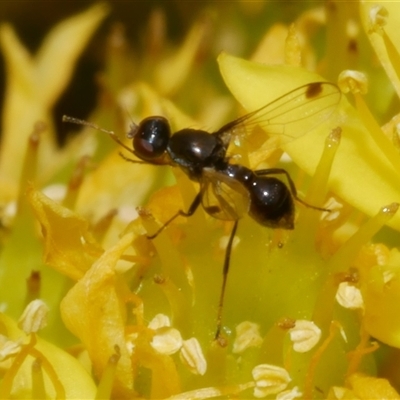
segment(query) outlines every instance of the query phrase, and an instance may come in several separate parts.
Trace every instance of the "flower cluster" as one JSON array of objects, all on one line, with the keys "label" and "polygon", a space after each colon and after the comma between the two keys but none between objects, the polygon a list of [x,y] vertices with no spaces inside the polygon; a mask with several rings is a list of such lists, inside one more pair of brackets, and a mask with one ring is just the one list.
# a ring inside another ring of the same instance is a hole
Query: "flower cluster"
[{"label": "flower cluster", "polygon": [[[270,27],[249,61],[220,53],[218,67],[229,90],[248,113],[303,85],[328,79],[337,84],[335,105],[320,99],[317,107],[329,109],[329,117],[318,120],[318,113],[300,106],[281,116],[276,131],[256,128],[232,140],[232,160],[254,169],[272,168],[280,162],[291,174],[303,202],[329,211],[322,212],[296,201],[295,230],[268,230],[246,216],[240,219],[231,254],[220,335],[215,337],[224,258],[233,222],[214,219],[201,208],[190,218],[179,217],[150,241],[146,236],[158,231],[179,209],[187,210],[199,189],[180,169],[127,162],[128,155],[109,138],[116,132],[128,132],[131,118],[135,121],[151,115],[166,115],[174,129],[209,126],[214,131],[236,113],[234,102],[224,94],[206,73],[205,44],[211,34],[212,17],[198,19],[179,48],[166,51],[162,14],[157,10],[150,19],[146,53],[134,60],[119,26],[110,33],[105,69],[99,78],[100,97],[90,120],[109,131],[109,135],[86,127],[62,149],[57,149],[50,111],[70,79],[79,54],[109,10],[100,4],[55,26],[34,58],[23,48],[9,24],[0,26],[0,41],[6,64],[7,76],[0,155],[0,190],[1,232],[0,279],[1,296],[0,333],[0,398],[121,398],[192,399],[221,398],[318,398],[341,399],[399,398],[398,351],[400,344],[400,251],[395,246],[400,224],[399,157],[399,117],[395,110],[400,96],[398,32],[399,4],[362,2],[352,5],[331,1],[324,7],[302,13],[291,27],[277,23]],[[314,45],[316,27],[326,28],[326,53],[321,62]],[[317,118],[305,136],[302,128],[309,112]],[[197,123],[180,109],[192,106]],[[299,132],[296,140],[281,140],[289,132]],[[191,95],[187,88],[191,79],[194,83]]]}]

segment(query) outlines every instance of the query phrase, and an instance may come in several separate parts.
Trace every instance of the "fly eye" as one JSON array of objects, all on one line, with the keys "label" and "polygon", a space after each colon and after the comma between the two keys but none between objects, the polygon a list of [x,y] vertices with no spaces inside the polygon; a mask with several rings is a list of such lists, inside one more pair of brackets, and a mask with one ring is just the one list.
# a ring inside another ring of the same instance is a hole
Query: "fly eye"
[{"label": "fly eye", "polygon": [[167,148],[170,137],[170,127],[168,121],[163,117],[148,117],[140,122],[140,123],[136,128],[133,137],[133,147],[137,155],[142,159],[149,160],[157,158],[163,155]]}]

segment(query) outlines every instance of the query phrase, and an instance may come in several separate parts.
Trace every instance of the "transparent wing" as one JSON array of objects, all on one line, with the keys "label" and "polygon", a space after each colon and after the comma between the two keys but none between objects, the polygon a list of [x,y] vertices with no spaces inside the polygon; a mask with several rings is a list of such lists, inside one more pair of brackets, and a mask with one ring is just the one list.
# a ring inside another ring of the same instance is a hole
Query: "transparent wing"
[{"label": "transparent wing", "polygon": [[250,198],[248,190],[239,182],[222,173],[210,168],[204,168],[202,182],[201,181],[202,204],[206,212],[210,214],[212,217],[223,220],[236,220],[242,217],[248,212],[250,205]]},{"label": "transparent wing", "polygon": [[281,143],[286,143],[302,136],[330,117],[336,108],[340,100],[341,92],[337,86],[328,82],[314,82],[297,88],[289,92],[270,103],[255,111],[245,115],[225,125],[216,132],[224,141],[229,143],[232,135],[249,133],[257,125],[264,129],[270,135],[281,135]]}]

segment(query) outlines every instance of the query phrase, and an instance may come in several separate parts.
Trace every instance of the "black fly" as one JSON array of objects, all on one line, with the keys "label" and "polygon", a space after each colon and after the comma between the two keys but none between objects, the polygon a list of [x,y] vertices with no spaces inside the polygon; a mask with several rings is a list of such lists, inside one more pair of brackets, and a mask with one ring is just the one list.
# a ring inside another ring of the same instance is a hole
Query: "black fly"
[{"label": "black fly", "polygon": [[[159,116],[147,117],[137,125],[133,125],[128,137],[132,138],[133,148],[126,146],[113,132],[107,131],[87,122],[64,116],[64,121],[91,126],[106,132],[121,146],[140,160],[133,160],[123,156],[127,161],[163,165],[177,166],[182,169],[190,179],[200,184],[200,189],[187,211],[179,210],[156,232],[147,238],[153,239],[178,216],[190,217],[201,205],[208,214],[217,219],[233,221],[233,225],[226,250],[223,268],[223,282],[218,307],[215,339],[219,339],[222,323],[222,312],[233,240],[238,226],[239,219],[247,214],[260,224],[271,228],[294,229],[294,199],[307,206],[320,210],[324,209],[307,204],[298,197],[294,183],[286,170],[278,168],[254,170],[239,164],[233,164],[227,154],[230,143],[235,131],[245,126],[246,130],[257,125],[271,134],[279,134],[282,141],[298,138],[315,127],[331,115],[339,102],[341,94],[337,86],[326,82],[316,82],[299,87],[259,109],[228,123],[213,133],[195,129],[182,129],[172,135],[169,123],[166,118]],[[270,175],[285,175],[288,186],[280,180]]]}]

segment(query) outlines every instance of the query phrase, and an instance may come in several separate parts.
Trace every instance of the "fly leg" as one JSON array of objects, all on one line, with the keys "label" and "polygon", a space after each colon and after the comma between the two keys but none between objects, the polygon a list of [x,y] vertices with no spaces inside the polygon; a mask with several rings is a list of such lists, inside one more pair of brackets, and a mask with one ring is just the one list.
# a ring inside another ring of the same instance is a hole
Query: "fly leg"
[{"label": "fly leg", "polygon": [[220,336],[222,321],[222,314],[224,302],[225,292],[230,264],[230,259],[232,248],[233,242],[236,232],[238,224],[238,219],[234,223],[229,239],[227,247],[225,253],[225,257],[222,274],[223,278],[218,306],[217,315],[217,327],[215,335],[215,340],[219,340]]},{"label": "fly leg", "polygon": [[199,192],[194,199],[187,212],[180,210],[176,213],[168,220],[152,235],[148,235],[147,238],[149,239],[153,239],[159,235],[167,226],[179,216],[188,217],[192,216],[197,209],[201,203],[201,200],[202,192]]},{"label": "fly leg", "polygon": [[284,169],[278,168],[272,168],[268,169],[265,169],[254,171],[257,176],[261,176],[277,174],[284,174],[286,177],[289,184],[289,187],[292,194],[295,199],[299,202],[307,207],[317,210],[322,211],[331,212],[331,210],[329,209],[324,208],[315,206],[308,203],[298,197],[296,188],[294,183],[288,172]]}]

